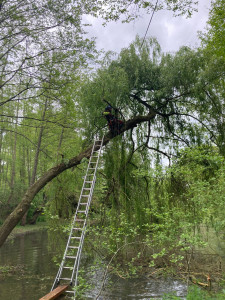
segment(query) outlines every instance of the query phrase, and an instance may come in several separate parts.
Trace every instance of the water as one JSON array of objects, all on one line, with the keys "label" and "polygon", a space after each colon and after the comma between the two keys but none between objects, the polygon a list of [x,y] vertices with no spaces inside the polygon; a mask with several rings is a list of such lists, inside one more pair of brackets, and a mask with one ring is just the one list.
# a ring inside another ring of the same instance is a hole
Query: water
[{"label": "water", "polygon": [[[14,274],[4,277],[0,275],[0,300],[37,300],[49,292],[58,269],[52,261],[54,253],[49,250],[48,245],[48,237],[46,231],[41,231],[20,235],[6,243],[0,249],[0,266],[10,266],[15,267]],[[105,286],[106,288],[99,298],[99,300],[139,300],[160,299],[164,293],[173,292],[183,300],[187,292],[185,284],[176,280],[166,279],[153,280],[146,277],[135,279],[128,279],[126,280],[114,275],[110,275],[106,280],[111,283]],[[84,299],[95,299],[101,287],[104,270],[100,268],[93,273],[90,272],[87,274],[89,283],[93,285],[92,289],[86,295]],[[91,261],[83,260],[83,266],[85,263],[85,269],[89,270],[91,265]]]},{"label": "water", "polygon": [[56,268],[51,260],[53,254],[48,250],[47,243],[47,233],[44,231],[39,231],[20,235],[6,243],[0,248],[0,266],[12,266],[17,268],[12,276],[8,276],[5,278],[0,277],[0,300],[35,300],[40,298],[48,292],[51,287],[53,274],[56,274]]}]

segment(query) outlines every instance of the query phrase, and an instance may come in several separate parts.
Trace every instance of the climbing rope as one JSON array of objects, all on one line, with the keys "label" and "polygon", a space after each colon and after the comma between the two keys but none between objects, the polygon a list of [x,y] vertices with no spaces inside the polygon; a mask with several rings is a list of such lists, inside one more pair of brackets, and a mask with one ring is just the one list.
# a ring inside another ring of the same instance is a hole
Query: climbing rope
[{"label": "climbing rope", "polygon": [[149,28],[153,18],[155,12],[158,4],[158,0],[157,0],[154,8],[149,22],[148,26],[146,30],[145,35],[142,42],[141,47],[141,49],[143,45],[147,35]]}]

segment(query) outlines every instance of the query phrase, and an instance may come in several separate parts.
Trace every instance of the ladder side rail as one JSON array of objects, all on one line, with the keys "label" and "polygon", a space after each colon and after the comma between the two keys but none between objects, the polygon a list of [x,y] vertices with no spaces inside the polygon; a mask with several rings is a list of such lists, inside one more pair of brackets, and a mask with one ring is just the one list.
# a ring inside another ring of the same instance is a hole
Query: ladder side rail
[{"label": "ladder side rail", "polygon": [[[78,275],[80,262],[83,245],[84,239],[86,233],[87,217],[85,220],[85,229],[82,233],[82,237],[78,251],[77,256],[77,264],[78,265],[74,266],[72,277],[73,281],[75,276],[74,286],[76,287],[77,285]],[[88,200],[86,210],[86,216],[88,216],[88,214],[92,198],[96,180],[96,174],[98,166],[99,160],[103,142],[103,140],[102,138],[100,147],[99,149],[97,158],[96,163],[95,171],[94,172],[93,179],[92,183]],[[76,289],[74,292],[74,296],[75,298]],[[90,164],[91,162],[91,160],[92,156],[90,159]],[[76,275],[75,273],[76,271]]]},{"label": "ladder side rail", "polygon": [[[73,272],[71,277],[72,287],[76,287],[77,285],[78,276],[78,272],[79,268],[81,255],[83,246],[84,239],[86,231],[86,225],[85,223],[85,227],[83,231],[82,232],[79,248],[77,254],[76,260],[74,264]],[[74,298],[72,299],[75,299],[76,293],[76,289],[74,289]],[[75,275],[75,279],[74,281],[74,277]],[[75,271],[76,273],[74,276]]]},{"label": "ladder side rail", "polygon": [[[83,193],[85,186],[86,181],[88,174],[89,168],[90,170],[91,159],[93,155],[96,144],[96,140],[92,148],[91,154],[87,168],[86,173],[84,177],[84,179],[81,191],[79,198],[78,204],[76,210],[73,220],[71,228],[71,237],[73,233],[73,227],[75,222],[77,218],[78,211],[80,210],[80,205]],[[102,143],[101,144],[102,146]]]},{"label": "ladder side rail", "polygon": [[76,271],[77,269],[78,271],[79,265],[80,255],[81,255],[83,244],[85,235],[87,222],[87,218],[91,201],[93,193],[95,182],[95,178],[92,183],[92,184],[89,197],[88,199],[87,206],[85,212],[86,217],[84,223],[84,227],[83,225],[84,230],[82,231],[81,238],[79,246],[77,253],[77,257],[75,262],[74,265],[73,271],[71,277],[71,281],[75,280],[74,279],[74,275]]},{"label": "ladder side rail", "polygon": [[[77,285],[79,269],[79,267],[81,259],[82,250],[87,227],[87,217],[85,220],[85,228],[83,232],[82,231],[82,235],[79,248],[77,254],[77,260],[76,265],[73,270],[73,275],[72,273],[71,279],[72,279],[74,283],[73,286],[76,287]],[[88,215],[88,213],[91,201],[94,188],[95,182],[93,182],[92,187],[92,193],[89,198],[91,200],[87,201],[89,202],[89,206],[87,208],[86,215]],[[75,300],[76,291],[75,289],[74,292],[74,298]],[[74,278],[75,276],[75,280]]]},{"label": "ladder side rail", "polygon": [[87,202],[86,210],[87,216],[88,214],[91,203],[93,195],[95,184],[96,180],[96,176],[94,176],[93,182],[90,190],[90,194]]},{"label": "ladder side rail", "polygon": [[88,199],[88,204],[86,209],[88,209],[88,211],[91,203],[91,202],[95,186],[96,180],[96,175],[99,161],[101,150],[101,149],[100,147],[96,163],[96,167],[93,175],[93,180],[90,191],[90,195]]},{"label": "ladder side rail", "polygon": [[[74,275],[75,271],[79,269],[80,258],[82,250],[85,234],[86,230],[87,218],[91,202],[93,194],[95,184],[96,180],[96,173],[99,161],[100,154],[102,146],[102,140],[100,146],[97,157],[97,159],[94,163],[95,163],[95,169],[92,175],[93,175],[93,177],[89,195],[85,212],[86,217],[83,225],[80,243],[79,244],[77,253],[76,258],[74,264],[73,271],[71,277],[71,283],[74,279]],[[93,164],[92,158],[96,144],[95,142],[94,145],[92,149],[92,153],[90,157],[88,166],[85,178],[86,179],[88,175],[88,172],[91,166],[91,164]],[[81,192],[79,202],[79,207],[82,198],[83,192]],[[85,184],[85,179],[84,182],[82,190],[83,191]],[[77,210],[79,209],[78,207]]]},{"label": "ladder side rail", "polygon": [[[66,257],[68,250],[68,248],[70,244],[71,238],[73,234],[73,228],[76,221],[78,212],[80,210],[80,206],[82,195],[82,191],[80,195],[80,196],[76,210],[73,220],[71,224],[71,227],[69,237],[67,241],[66,247],[64,253],[63,258],[61,263],[57,274],[51,290],[52,291],[55,287],[57,283],[58,282],[63,270],[63,267],[65,263]],[[83,192],[83,189],[82,190]]]},{"label": "ladder side rail", "polygon": [[[78,251],[77,256],[77,264],[78,265],[74,266],[72,277],[71,277],[74,281],[74,285],[76,287],[77,285],[79,269],[80,262],[84,239],[86,233],[87,219],[86,217],[85,222],[85,229],[82,233],[82,237]],[[96,174],[98,166],[100,156],[102,148],[103,142],[103,138],[101,141],[100,149],[99,147],[98,155],[96,163],[96,167],[94,172],[93,181],[91,187],[90,194],[88,199],[88,203],[86,209],[86,216],[88,216],[88,214],[92,198],[96,180]],[[75,298],[76,290],[74,290],[74,300]],[[75,281],[74,279],[74,275],[75,277]],[[90,160],[91,162],[91,157]],[[76,275],[75,273],[76,271]]]},{"label": "ladder side rail", "polygon": [[72,225],[72,228],[74,224],[77,217],[78,212],[80,208],[79,208],[81,201],[83,193],[85,186],[85,184],[87,180],[86,181],[88,174],[88,172],[90,168],[90,164],[91,158],[93,155],[93,154],[95,147],[95,142],[92,148],[91,154],[87,168],[86,173],[84,177],[84,179],[80,195],[76,211],[74,217]]},{"label": "ladder side rail", "polygon": [[[88,214],[89,209],[92,199],[93,194],[96,181],[96,175],[99,162],[101,152],[103,143],[103,139],[102,138],[101,142],[97,157],[95,169],[93,175],[93,179],[92,184],[90,190],[89,198],[88,198],[86,210]],[[90,164],[91,162],[91,157],[90,159]]]},{"label": "ladder side rail", "polygon": [[[93,175],[93,181],[91,186],[90,193],[88,200],[88,204],[86,209],[88,209],[88,211],[91,203],[91,202],[93,194],[96,181],[96,175],[99,162],[101,152],[103,143],[103,138],[101,141],[100,147],[98,153],[97,159],[96,161],[96,165]],[[91,158],[90,161],[91,163]]]},{"label": "ladder side rail", "polygon": [[[80,250],[78,254],[79,258],[78,256],[78,260],[76,270],[74,285],[75,288],[77,285],[79,270],[80,263],[81,259],[81,255],[83,246],[84,239],[86,232],[86,227],[84,233],[83,237],[82,246],[81,244]],[[74,291],[74,298],[75,300],[76,292],[76,288]],[[74,278],[74,275],[73,276]]]},{"label": "ladder side rail", "polygon": [[[93,176],[93,180],[90,191],[89,197],[87,202],[86,213],[88,215],[89,210],[92,199],[93,194],[95,186],[96,180],[96,175],[98,167],[100,157],[103,144],[104,136],[101,141],[100,147],[98,153],[96,163],[96,165]],[[91,159],[90,160],[91,162]]]},{"label": "ladder side rail", "polygon": [[91,154],[88,165],[86,173],[84,177],[84,181],[82,187],[79,199],[75,214],[73,220],[71,224],[71,227],[69,237],[67,241],[67,244],[64,253],[63,258],[58,271],[52,287],[51,290],[52,291],[55,287],[61,276],[63,269],[64,264],[65,264],[66,257],[68,250],[68,246],[69,248],[71,238],[73,234],[73,229],[75,222],[76,221],[78,212],[80,208],[80,205],[83,192],[85,186],[85,182],[87,177],[88,169],[89,171],[91,158],[93,156],[94,150],[96,146],[96,145],[95,141],[94,144],[92,148]]},{"label": "ladder side rail", "polygon": [[[75,222],[76,222],[77,216],[82,202],[81,201],[85,187],[85,185],[87,182],[87,177],[91,175],[94,177],[88,181],[91,181],[91,185],[86,208],[85,213],[85,217],[80,240],[76,257],[74,264],[73,272],[71,278],[71,283],[73,283],[75,270],[76,270],[76,274],[75,287],[77,283],[77,282],[80,260],[83,244],[86,231],[87,222],[87,218],[91,202],[95,184],[96,180],[96,174],[100,156],[103,144],[103,137],[102,140],[94,141],[85,176],[84,175],[84,180],[79,199],[75,214],[74,215],[73,221],[71,223],[71,227],[70,232],[65,251],[64,252],[63,258],[51,290],[52,291],[53,290],[60,280],[61,274],[62,274],[66,258],[71,239],[74,233],[73,231]],[[94,169],[94,172],[92,174],[88,174],[88,173],[90,169]],[[96,161],[92,161],[92,156],[97,157]],[[96,146],[99,146],[98,150],[95,150]],[[94,155],[95,152],[98,152],[98,155]],[[74,300],[75,298],[75,290],[74,292]]]},{"label": "ladder side rail", "polygon": [[[74,279],[74,275],[75,271],[78,267],[76,266],[79,266],[80,254],[82,250],[84,240],[86,229],[86,221],[85,223],[82,230],[81,237],[78,248],[75,261],[74,264],[72,273],[70,278],[70,282],[73,283]],[[73,284],[72,285],[73,287]]]}]

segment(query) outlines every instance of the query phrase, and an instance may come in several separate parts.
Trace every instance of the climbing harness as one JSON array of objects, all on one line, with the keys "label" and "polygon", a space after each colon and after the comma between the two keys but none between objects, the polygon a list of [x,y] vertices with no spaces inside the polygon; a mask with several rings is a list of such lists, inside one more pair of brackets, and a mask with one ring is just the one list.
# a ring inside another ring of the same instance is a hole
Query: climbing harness
[{"label": "climbing harness", "polygon": [[118,110],[114,108],[115,111],[115,115],[112,114],[112,111],[113,107],[110,105],[108,105],[103,113],[103,115],[107,121],[109,129],[112,135],[115,136],[119,134],[120,134],[121,130],[124,125],[124,123],[123,121],[118,119],[116,115]]}]

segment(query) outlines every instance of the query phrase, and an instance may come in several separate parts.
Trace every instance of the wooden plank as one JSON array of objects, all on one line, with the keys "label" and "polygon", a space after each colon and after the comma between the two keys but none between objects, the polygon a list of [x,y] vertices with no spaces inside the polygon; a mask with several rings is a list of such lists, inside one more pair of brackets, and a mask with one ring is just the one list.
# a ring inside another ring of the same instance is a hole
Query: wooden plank
[{"label": "wooden plank", "polygon": [[50,300],[57,299],[59,295],[60,296],[69,286],[70,285],[61,285],[59,286],[49,293],[43,297],[38,300]]}]

